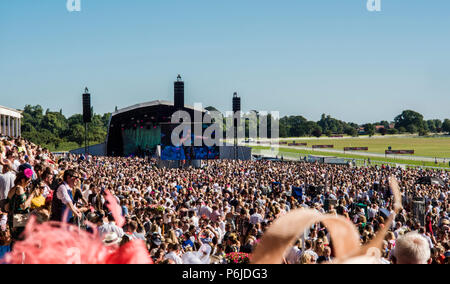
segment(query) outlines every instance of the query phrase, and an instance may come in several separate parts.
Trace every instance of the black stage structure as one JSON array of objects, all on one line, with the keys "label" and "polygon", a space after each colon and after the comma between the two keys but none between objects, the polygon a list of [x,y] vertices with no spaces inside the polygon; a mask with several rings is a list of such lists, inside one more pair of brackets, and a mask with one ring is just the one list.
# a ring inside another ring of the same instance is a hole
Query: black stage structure
[{"label": "black stage structure", "polygon": [[[194,127],[192,123],[189,127],[192,133],[192,147],[185,147],[178,145],[170,145],[170,133],[178,124],[171,124],[172,116],[176,111],[183,110],[189,115],[192,122],[196,119],[200,118],[204,121],[210,121],[208,112],[203,109],[195,109],[184,104],[184,83],[179,75],[174,85],[174,102],[158,100],[134,105],[117,111],[113,113],[110,119],[105,146],[105,150],[107,156],[131,157],[135,156],[146,157],[157,157],[168,166],[173,167],[183,164],[194,165],[192,161],[196,161],[195,165],[199,166],[201,161],[213,159],[235,159],[234,150],[233,145],[225,146],[208,147],[204,145],[194,147],[193,141],[199,137],[194,135]],[[251,159],[251,149],[247,147],[239,147],[239,153],[238,159],[247,160]],[[201,129],[204,130],[212,124],[202,124]]]},{"label": "black stage structure", "polygon": [[[124,135],[126,131],[134,130],[144,132],[147,130],[154,133],[155,137],[153,137],[156,143],[149,143],[155,146],[151,150],[144,147],[136,148],[137,151],[133,154],[140,156],[143,154],[154,154],[156,150],[156,146],[161,144],[160,137],[157,136],[163,126],[171,124],[172,114],[177,111],[173,102],[156,100],[151,102],[134,105],[117,111],[113,113],[110,120],[106,145],[107,143],[107,156],[131,156],[124,143],[127,139]],[[190,106],[185,106],[182,110],[187,112],[193,120],[195,114],[203,118],[206,114],[206,110],[194,110],[194,108]],[[136,146],[140,146],[137,142]]]}]

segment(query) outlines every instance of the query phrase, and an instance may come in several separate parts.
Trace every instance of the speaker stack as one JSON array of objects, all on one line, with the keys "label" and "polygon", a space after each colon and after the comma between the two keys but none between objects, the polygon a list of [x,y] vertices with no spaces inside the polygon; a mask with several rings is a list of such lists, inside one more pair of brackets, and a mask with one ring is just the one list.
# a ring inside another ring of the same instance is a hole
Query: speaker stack
[{"label": "speaker stack", "polygon": [[91,120],[92,115],[91,110],[91,95],[89,92],[88,88],[85,88],[85,92],[82,96],[83,106],[83,122],[86,123],[90,123],[92,119]]},{"label": "speaker stack", "polygon": [[177,80],[178,81],[174,82],[174,104],[175,110],[182,110],[184,107],[184,83],[182,80],[180,75],[178,75]]}]

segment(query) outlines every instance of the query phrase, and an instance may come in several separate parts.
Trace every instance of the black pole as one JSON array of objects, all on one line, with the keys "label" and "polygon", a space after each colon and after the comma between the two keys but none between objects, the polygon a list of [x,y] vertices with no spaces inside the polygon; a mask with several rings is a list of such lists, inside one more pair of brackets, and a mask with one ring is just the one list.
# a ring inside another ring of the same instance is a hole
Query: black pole
[{"label": "black pole", "polygon": [[[239,98],[236,91],[233,95],[233,113],[234,125],[233,123],[234,129],[234,156],[235,160],[238,160],[238,139],[237,135],[238,131],[237,132],[238,123],[238,119],[240,120],[241,102],[240,96]],[[236,119],[236,114],[239,114],[239,118],[237,118]],[[244,126],[244,135],[245,133],[245,124]]]},{"label": "black pole", "polygon": [[90,104],[91,99],[90,98],[91,96],[87,87],[86,86],[84,94],[82,95],[83,107],[83,121],[85,124],[85,155],[86,157],[88,153],[87,138],[87,132],[88,126],[86,125],[90,122],[91,122],[92,115],[91,102]]},{"label": "black pole", "polygon": [[237,160],[238,160],[237,145],[238,144],[237,141],[237,122],[235,123],[234,132],[234,159]]},{"label": "black pole", "polygon": [[88,153],[87,146],[87,123],[85,123],[85,156],[87,159],[87,151]]}]

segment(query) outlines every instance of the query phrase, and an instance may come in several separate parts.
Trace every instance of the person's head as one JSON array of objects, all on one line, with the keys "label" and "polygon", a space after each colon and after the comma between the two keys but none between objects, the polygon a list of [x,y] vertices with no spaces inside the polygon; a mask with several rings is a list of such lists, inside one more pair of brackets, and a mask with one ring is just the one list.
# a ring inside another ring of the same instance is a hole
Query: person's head
[{"label": "person's head", "polygon": [[177,253],[178,253],[181,247],[179,244],[169,244],[169,251],[173,251]]},{"label": "person's head", "polygon": [[404,235],[397,240],[394,252],[394,255],[397,261],[395,262],[398,264],[426,264],[430,258],[430,249],[428,241],[424,237],[419,234],[413,232]]},{"label": "person's head", "polygon": [[302,254],[300,260],[300,264],[312,264],[316,262],[314,262],[314,258],[311,254],[307,253],[303,253],[305,254]]},{"label": "person's head", "polygon": [[138,227],[138,226],[137,222],[133,220],[134,221],[132,221],[128,224],[128,228],[130,232],[136,232],[136,231]]},{"label": "person's head", "polygon": [[43,172],[41,176],[41,179],[46,183],[49,185],[50,184],[53,182],[53,174],[51,169],[50,168],[46,168]]},{"label": "person's head", "polygon": [[386,236],[385,238],[387,241],[391,241],[395,240],[395,234],[391,231],[389,231]]},{"label": "person's head", "polygon": [[130,243],[130,238],[126,235],[124,235],[121,240],[119,246],[121,247],[128,243],[129,241]]},{"label": "person's head", "polygon": [[63,179],[68,185],[73,186],[75,183],[78,178],[79,180],[79,178],[76,173],[75,170],[69,169],[64,172]]},{"label": "person's head", "polygon": [[31,176],[28,175],[24,172],[19,172],[16,176],[14,183],[15,186],[18,186],[25,187],[29,185],[31,181]]},{"label": "person's head", "polygon": [[308,239],[309,240],[305,240],[305,248],[307,249],[311,249],[312,247],[312,241]]},{"label": "person's head", "polygon": [[10,165],[11,164],[4,164],[3,166],[2,173],[4,174],[9,172],[13,170],[12,169]]},{"label": "person's head", "polygon": [[13,151],[9,150],[10,151],[7,151],[5,156],[7,157],[5,158],[11,161],[15,161],[14,160],[16,157],[15,153]]},{"label": "person's head", "polygon": [[44,182],[41,182],[37,184],[36,185],[34,189],[37,196],[39,196],[43,194],[45,189],[45,185],[46,186]]},{"label": "person's head", "polygon": [[37,164],[34,166],[34,170],[38,176],[42,176],[41,175],[43,171],[43,168],[41,164]]},{"label": "person's head", "polygon": [[112,214],[108,214],[107,217],[108,222],[114,222],[115,220]]}]

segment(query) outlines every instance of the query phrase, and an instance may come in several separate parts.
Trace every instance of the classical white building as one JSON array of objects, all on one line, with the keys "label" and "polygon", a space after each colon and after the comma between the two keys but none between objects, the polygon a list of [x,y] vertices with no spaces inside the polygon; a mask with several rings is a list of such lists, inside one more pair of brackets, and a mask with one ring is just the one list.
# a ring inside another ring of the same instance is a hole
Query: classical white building
[{"label": "classical white building", "polygon": [[21,122],[22,116],[21,111],[1,106],[0,107],[0,134],[4,136],[16,137],[20,137],[21,135]]}]

